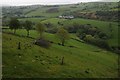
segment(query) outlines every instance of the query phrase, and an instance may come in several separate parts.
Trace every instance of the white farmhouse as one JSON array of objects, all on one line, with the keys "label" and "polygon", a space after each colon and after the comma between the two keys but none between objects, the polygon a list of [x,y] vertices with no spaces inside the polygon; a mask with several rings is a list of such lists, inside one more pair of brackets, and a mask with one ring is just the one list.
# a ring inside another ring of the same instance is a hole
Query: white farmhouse
[{"label": "white farmhouse", "polygon": [[59,16],[60,19],[74,19],[74,16],[70,15],[68,16]]}]

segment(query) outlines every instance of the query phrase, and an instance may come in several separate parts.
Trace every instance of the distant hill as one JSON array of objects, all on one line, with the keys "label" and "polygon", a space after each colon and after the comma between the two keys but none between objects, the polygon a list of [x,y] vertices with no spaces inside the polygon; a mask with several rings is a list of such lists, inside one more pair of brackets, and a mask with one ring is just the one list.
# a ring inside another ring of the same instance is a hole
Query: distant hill
[{"label": "distant hill", "polygon": [[[110,3],[106,2],[90,2],[88,3],[81,3],[75,4],[59,5],[46,5],[48,6],[43,5],[39,5],[23,6],[17,6],[7,7],[3,7],[3,17],[12,17],[10,16],[19,17],[39,17],[44,16],[42,17],[48,18],[52,17],[53,18],[57,17],[61,15],[73,15],[77,17],[81,17],[82,14],[82,18],[86,18],[86,17],[88,18],[86,14],[90,15],[91,16],[92,16],[91,13],[100,18],[104,16],[103,14],[103,16],[99,15],[95,15],[100,13],[97,13],[98,11],[102,13],[99,14],[106,12],[104,11],[113,11],[108,13],[111,15],[109,16],[115,17],[114,19],[115,21],[116,17],[117,16],[113,16],[116,15],[117,15],[118,7],[118,3],[116,2],[108,2]],[[104,14],[108,14],[107,12]],[[110,19],[112,20],[114,18]],[[111,13],[113,12],[113,14]],[[83,16],[84,15],[86,16]]]}]

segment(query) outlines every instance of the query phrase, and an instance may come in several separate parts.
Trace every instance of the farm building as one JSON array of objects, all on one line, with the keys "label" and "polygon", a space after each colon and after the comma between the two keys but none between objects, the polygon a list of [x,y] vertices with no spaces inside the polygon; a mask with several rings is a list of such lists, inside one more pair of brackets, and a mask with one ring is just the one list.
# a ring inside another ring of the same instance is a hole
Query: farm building
[{"label": "farm building", "polygon": [[74,19],[74,16],[59,16],[60,19]]}]

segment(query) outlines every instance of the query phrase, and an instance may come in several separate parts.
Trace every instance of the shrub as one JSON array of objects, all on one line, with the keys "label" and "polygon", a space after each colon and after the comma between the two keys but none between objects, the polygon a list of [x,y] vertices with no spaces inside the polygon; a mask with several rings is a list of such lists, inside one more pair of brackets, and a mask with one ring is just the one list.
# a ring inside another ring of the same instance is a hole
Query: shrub
[{"label": "shrub", "polygon": [[94,44],[102,48],[106,48],[104,49],[110,50],[109,44],[108,44],[106,40],[99,39],[95,39],[95,40]]},{"label": "shrub", "polygon": [[86,35],[86,38],[85,36],[84,40],[89,43],[97,46],[105,49],[110,50],[110,48],[106,40],[101,39],[99,38],[95,38],[91,35]]},{"label": "shrub", "polygon": [[99,32],[98,36],[102,39],[107,39],[107,35],[105,33],[101,32]]},{"label": "shrub", "polygon": [[56,33],[58,30],[58,28],[56,27],[50,29],[48,29],[47,32],[52,33]]},{"label": "shrub", "polygon": [[95,39],[94,38],[92,35],[86,35],[84,39],[86,42],[93,44]]},{"label": "shrub", "polygon": [[50,46],[50,42],[44,39],[40,38],[41,39],[36,40],[35,44],[45,48],[49,48]]},{"label": "shrub", "polygon": [[112,46],[111,49],[112,47],[112,51],[114,51],[114,52],[119,54],[120,56],[120,46]]}]

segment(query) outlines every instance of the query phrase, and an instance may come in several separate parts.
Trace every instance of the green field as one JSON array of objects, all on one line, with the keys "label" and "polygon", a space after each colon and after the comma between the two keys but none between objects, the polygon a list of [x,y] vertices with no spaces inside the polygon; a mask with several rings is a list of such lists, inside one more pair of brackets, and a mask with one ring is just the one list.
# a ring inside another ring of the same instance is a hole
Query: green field
[{"label": "green field", "polygon": [[[28,77],[36,77],[34,78],[41,77],[55,77],[53,78],[67,77],[86,78],[84,77],[90,78],[105,77],[109,77],[113,78],[117,77],[117,71],[118,67],[117,62],[118,57],[117,54],[104,50],[94,46],[90,45],[71,39],[67,41],[66,46],[61,46],[57,44],[51,44],[51,47],[48,49],[42,48],[42,47],[31,44],[34,40],[26,37],[19,37],[14,35],[3,33],[3,77],[12,77],[16,78],[21,77],[21,78]],[[54,34],[45,33],[44,35],[46,39],[48,39],[56,43],[60,42],[57,39]],[[18,29],[17,34],[21,35],[25,35],[27,31],[23,30],[19,30]],[[37,32],[33,31],[32,30],[30,35],[35,38],[39,37],[38,36]],[[61,59],[64,55],[65,59],[64,61],[65,63],[64,65],[60,65]],[[18,50],[17,47],[18,42],[21,42],[21,50]],[[33,46],[25,48],[24,44],[28,44]],[[70,47],[68,46],[75,46],[74,48]],[[74,37],[74,35],[71,35],[71,37]],[[37,56],[38,58],[35,57]],[[10,39],[11,37],[11,41]]]}]

